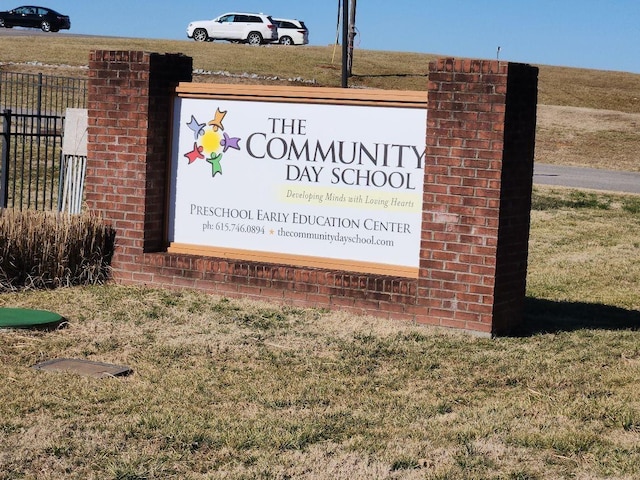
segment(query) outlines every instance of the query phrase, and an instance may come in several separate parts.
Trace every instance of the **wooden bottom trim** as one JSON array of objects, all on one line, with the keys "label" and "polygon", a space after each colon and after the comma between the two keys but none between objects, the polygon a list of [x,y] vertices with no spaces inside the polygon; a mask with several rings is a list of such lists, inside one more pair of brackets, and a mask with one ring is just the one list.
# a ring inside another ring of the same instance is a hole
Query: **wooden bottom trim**
[{"label": "wooden bottom trim", "polygon": [[292,265],[302,267],[307,267],[354,272],[410,278],[418,278],[419,272],[418,268],[368,262],[364,262],[313,256],[295,255],[247,250],[203,246],[179,243],[171,243],[167,251],[173,253],[215,257],[219,258]]}]

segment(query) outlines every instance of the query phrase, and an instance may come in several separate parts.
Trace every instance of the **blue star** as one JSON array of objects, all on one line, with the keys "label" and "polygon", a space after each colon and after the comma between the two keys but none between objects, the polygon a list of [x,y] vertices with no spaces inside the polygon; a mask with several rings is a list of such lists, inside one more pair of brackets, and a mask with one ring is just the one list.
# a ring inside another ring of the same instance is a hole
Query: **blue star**
[{"label": "blue star", "polygon": [[197,140],[199,136],[204,135],[204,130],[205,124],[203,123],[198,123],[194,116],[192,114],[191,119],[191,120],[187,125],[194,133],[194,138]]}]

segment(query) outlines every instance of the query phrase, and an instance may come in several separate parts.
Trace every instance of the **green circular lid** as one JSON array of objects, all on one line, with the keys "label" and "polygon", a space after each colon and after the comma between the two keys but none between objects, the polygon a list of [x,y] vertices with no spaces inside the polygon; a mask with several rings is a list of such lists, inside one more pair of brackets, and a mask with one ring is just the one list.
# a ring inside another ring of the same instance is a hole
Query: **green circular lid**
[{"label": "green circular lid", "polygon": [[55,326],[63,321],[63,316],[49,311],[20,308],[0,308],[0,328],[39,328]]}]

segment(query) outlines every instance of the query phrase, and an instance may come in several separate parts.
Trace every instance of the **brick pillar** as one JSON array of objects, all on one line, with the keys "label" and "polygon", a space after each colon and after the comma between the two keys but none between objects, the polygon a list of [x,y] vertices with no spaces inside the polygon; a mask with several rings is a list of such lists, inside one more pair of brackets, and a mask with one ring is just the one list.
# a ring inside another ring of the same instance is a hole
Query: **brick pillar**
[{"label": "brick pillar", "polygon": [[88,160],[86,176],[86,200],[89,210],[98,213],[117,230],[116,253],[113,260],[114,277],[125,280],[130,279],[137,266],[136,257],[144,252],[157,251],[163,247],[165,205],[171,119],[171,89],[180,81],[190,81],[192,77],[192,58],[177,54],[159,54],[135,51],[91,51],[89,62],[88,103]]},{"label": "brick pillar", "polygon": [[426,310],[420,321],[500,336],[514,331],[522,321],[525,293],[537,95],[537,68],[495,61],[442,59],[430,63],[421,260],[418,287],[418,304]]},{"label": "brick pillar", "polygon": [[537,81],[538,69],[527,65],[517,64],[509,64],[508,70],[502,174],[500,224],[496,269],[494,310],[493,319],[493,333],[498,335],[514,333],[522,323],[523,317],[526,283],[532,187],[533,179],[537,100]]}]

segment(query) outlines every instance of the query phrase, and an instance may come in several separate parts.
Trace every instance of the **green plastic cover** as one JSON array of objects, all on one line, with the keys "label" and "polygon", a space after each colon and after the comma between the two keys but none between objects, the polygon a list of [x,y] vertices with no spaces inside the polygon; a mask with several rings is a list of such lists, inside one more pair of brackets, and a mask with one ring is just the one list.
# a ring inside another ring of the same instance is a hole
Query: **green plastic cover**
[{"label": "green plastic cover", "polygon": [[62,316],[53,312],[42,310],[37,310],[21,308],[0,308],[0,328],[27,328],[48,327],[60,324],[63,320]]}]

